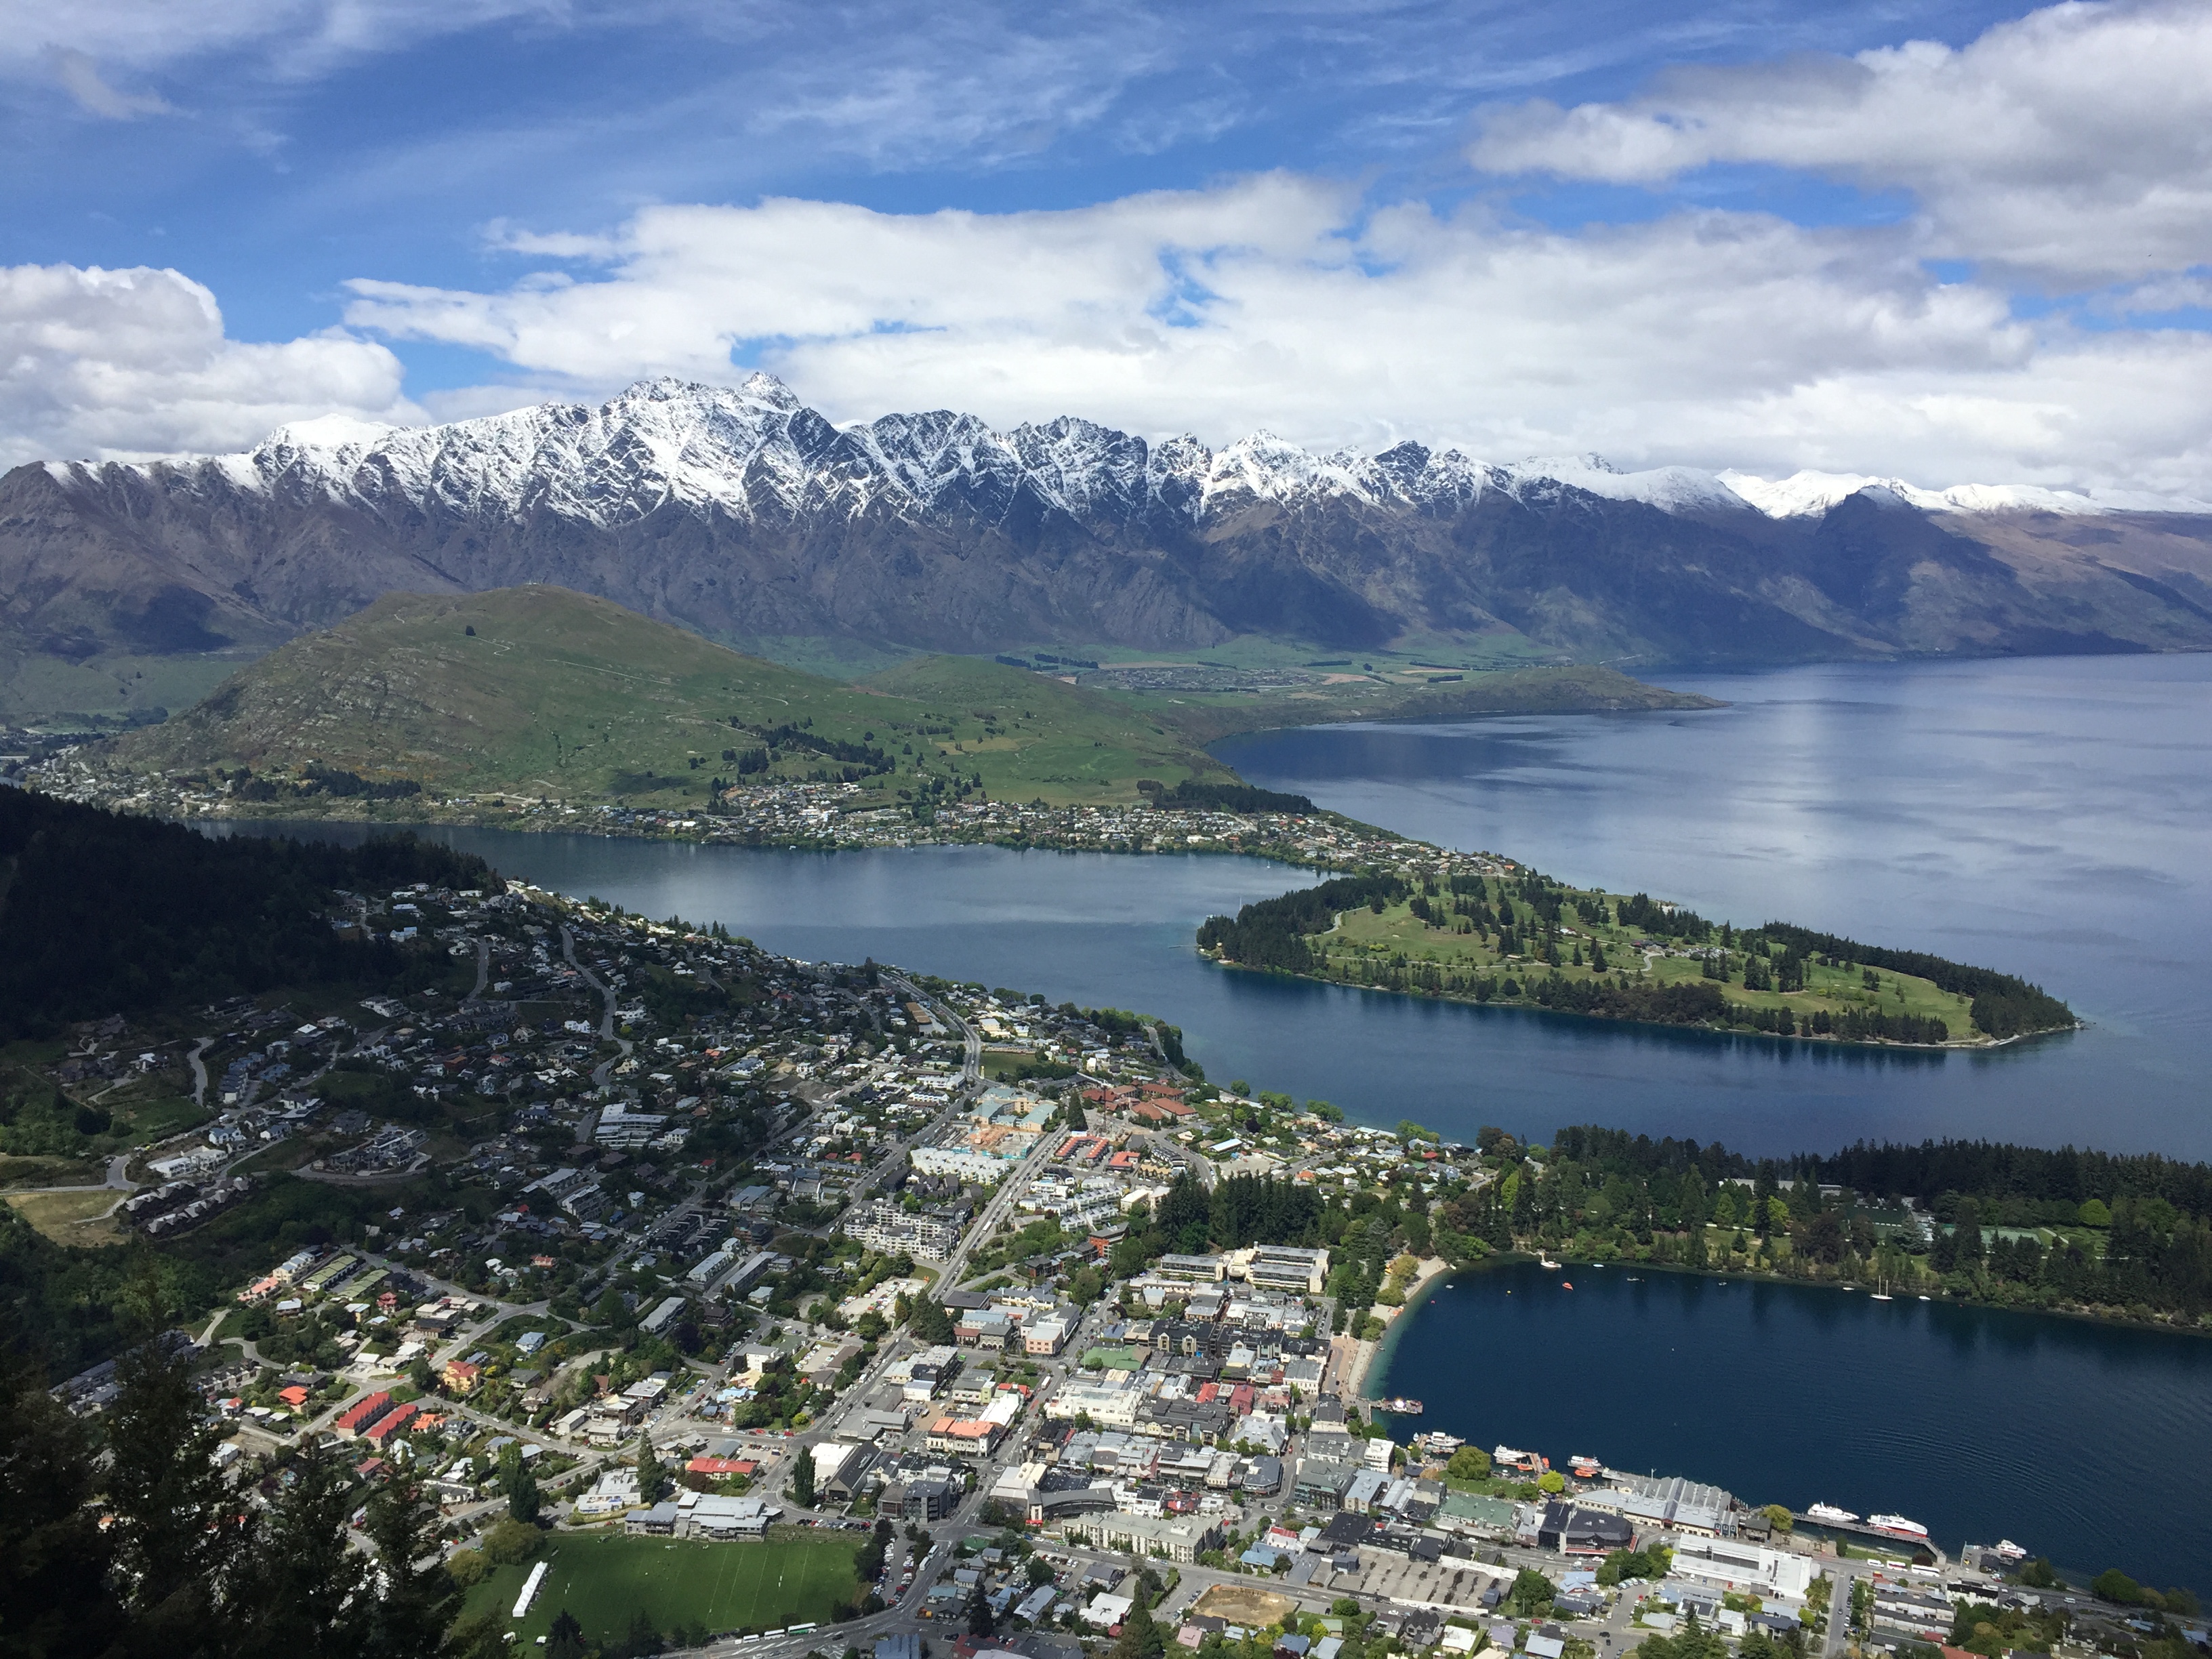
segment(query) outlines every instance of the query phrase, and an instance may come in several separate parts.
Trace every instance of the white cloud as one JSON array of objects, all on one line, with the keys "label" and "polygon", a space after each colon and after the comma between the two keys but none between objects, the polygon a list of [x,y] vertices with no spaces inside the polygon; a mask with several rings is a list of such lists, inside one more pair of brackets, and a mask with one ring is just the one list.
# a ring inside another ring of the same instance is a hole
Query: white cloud
[{"label": "white cloud", "polygon": [[475,347],[541,384],[595,392],[655,372],[728,380],[757,362],[838,419],[951,405],[1003,423],[1073,412],[1151,433],[1193,428],[1218,441],[1263,426],[1310,444],[1455,441],[1490,459],[1594,448],[1625,463],[1880,471],[1929,483],[2014,482],[2203,494],[2212,465],[2212,337],[2176,331],[2091,333],[2017,321],[2002,294],[1929,277],[1908,236],[1894,231],[1810,231],[1764,216],[1709,212],[1574,235],[1407,205],[1369,212],[1352,191],[1281,174],[1056,212],[891,216],[845,204],[775,200],[753,207],[653,207],[611,235],[542,243],[588,261],[488,293],[360,281],[346,320],[364,331]]},{"label": "white cloud", "polygon": [[2061,285],[2100,286],[2212,261],[2212,9],[2196,0],[2112,3],[2057,5],[1992,27],[1962,49],[1923,41],[1844,57],[1807,56],[1777,63],[1674,70],[1645,96],[1565,110],[1542,100],[1490,112],[1469,156],[1480,168],[1502,174],[1535,173],[1620,182],[1656,183],[1712,163],[1764,164],[1813,171],[1866,187],[1908,189],[1923,210],[1926,252],[1985,261]]},{"label": "white cloud", "polygon": [[54,47],[46,55],[56,78],[85,111],[111,119],[131,119],[143,115],[170,112],[170,106],[156,94],[126,94],[106,83],[89,55],[74,49]]},{"label": "white cloud", "polygon": [[421,418],[401,395],[402,367],[387,347],[335,333],[265,344],[228,339],[213,294],[174,270],[26,265],[0,268],[0,465],[46,458],[110,458],[181,451],[220,452],[248,447],[280,422],[337,412],[396,422]]}]

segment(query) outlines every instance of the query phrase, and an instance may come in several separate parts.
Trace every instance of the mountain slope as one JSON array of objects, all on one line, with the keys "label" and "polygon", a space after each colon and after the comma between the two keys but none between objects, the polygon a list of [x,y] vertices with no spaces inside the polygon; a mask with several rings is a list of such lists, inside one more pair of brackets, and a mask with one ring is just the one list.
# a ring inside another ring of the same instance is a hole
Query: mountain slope
[{"label": "mountain slope", "polygon": [[226,650],[252,653],[303,628],[329,625],[391,590],[452,593],[542,581],[592,593],[732,644],[823,638],[981,653],[1042,644],[1188,651],[1255,634],[1367,651],[1407,637],[1514,639],[1580,659],[1721,663],[1954,651],[2212,648],[2212,514],[2102,511],[2081,497],[2037,490],[1917,491],[1894,481],[1808,475],[1777,483],[1673,468],[1624,475],[1587,456],[1494,465],[1407,441],[1376,455],[1313,454],[1262,433],[1214,452],[1189,437],[1154,443],[1073,417],[1001,433],[957,413],[896,415],[840,429],[764,375],[736,390],[644,381],[597,410],[553,404],[441,427],[390,431],[323,422],[282,430],[246,456],[21,467],[0,480],[0,659],[70,663],[86,670]]},{"label": "mountain slope", "polygon": [[853,781],[868,801],[978,775],[988,791],[1060,800],[1135,799],[1135,779],[1233,775],[1158,723],[1089,692],[992,664],[913,665],[888,691],[863,690],[744,655],[599,599],[544,586],[456,596],[389,595],[335,629],[300,637],[233,677],[196,708],[107,744],[102,763],[130,773],[251,773],[289,801],[291,785],[319,774],[348,774],[392,795],[414,783],[434,796],[501,794],[568,801],[702,805],[714,780]]}]

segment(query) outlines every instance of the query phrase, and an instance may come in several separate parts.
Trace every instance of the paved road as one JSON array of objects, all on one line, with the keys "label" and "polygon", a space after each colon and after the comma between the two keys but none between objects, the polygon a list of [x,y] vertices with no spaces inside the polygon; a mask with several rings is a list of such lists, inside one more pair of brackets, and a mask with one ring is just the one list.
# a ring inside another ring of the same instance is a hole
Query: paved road
[{"label": "paved road", "polygon": [[[564,924],[561,929],[564,958],[603,998],[603,1011],[599,1033],[602,1039],[617,1041],[623,1059],[634,1052],[634,1044],[629,1040],[617,1037],[615,1033],[616,994],[613,988],[599,979],[589,968],[576,959],[574,936],[569,927]],[[605,1087],[619,1059],[611,1059],[601,1063],[591,1074],[594,1087]]]},{"label": "paved road", "polygon": [[1850,1597],[1857,1576],[1847,1561],[1837,1560],[1823,1564],[1832,1580],[1828,1625],[1821,1649],[1823,1656],[1833,1656],[1842,1652],[1849,1638]]},{"label": "paved road", "polygon": [[489,942],[488,937],[480,936],[475,939],[477,963],[476,978],[470,995],[471,999],[481,998],[488,980],[489,963]]},{"label": "paved road", "polygon": [[192,1098],[196,1106],[204,1106],[209,1076],[203,1057],[207,1049],[220,1039],[211,1036],[200,1038],[186,1056],[193,1079]]}]

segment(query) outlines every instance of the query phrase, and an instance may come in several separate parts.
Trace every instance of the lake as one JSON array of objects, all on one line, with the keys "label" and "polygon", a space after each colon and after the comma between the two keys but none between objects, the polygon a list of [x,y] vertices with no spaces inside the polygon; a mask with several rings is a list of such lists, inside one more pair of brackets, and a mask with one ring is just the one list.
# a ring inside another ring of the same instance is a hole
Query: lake
[{"label": "lake", "polygon": [[[825,854],[463,829],[433,832],[521,879],[730,929],[810,959],[878,960],[1068,1001],[1146,1010],[1177,1024],[1212,1076],[1334,1101],[1369,1123],[1412,1117],[1461,1139],[1487,1121],[1540,1140],[1568,1121],[1720,1139],[1753,1154],[1832,1149],[1858,1139],[1963,1135],[2212,1157],[2212,657],[2163,657],[1810,667],[1742,676],[1660,677],[1729,702],[1717,711],[1281,731],[1217,746],[1248,777],[1401,831],[1461,848],[1503,851],[1573,882],[1649,890],[1741,924],[1778,917],[2023,973],[2073,1003],[2090,1029],[1981,1054],[1923,1054],[1658,1030],[1416,1000],[1216,969],[1196,958],[1191,934],[1204,916],[1316,878],[1262,861],[1201,854],[1138,857],[963,848]],[[1387,1385],[1430,1401],[1425,1425],[1726,1484],[1747,1499],[1899,1510],[1929,1525],[1947,1547],[2008,1534],[2064,1565],[2212,1588],[2212,1522],[2198,1486],[2212,1459],[2212,1341],[1798,1287],[1608,1270],[1575,1273],[1571,1294],[1528,1268],[1466,1275],[1395,1328]]]},{"label": "lake", "polygon": [[2063,1567],[2091,1574],[2116,1565],[2142,1581],[2212,1589],[2212,1508],[2203,1501],[2202,1472],[2212,1467],[2212,1341],[2046,1316],[1902,1300],[1886,1303],[1835,1289],[1715,1279],[1610,1265],[1550,1271],[1526,1262],[1451,1275],[1393,1324],[1367,1391],[1422,1399],[1427,1409],[1397,1430],[1443,1429],[1486,1449],[1500,1443],[1540,1452],[1562,1468],[1569,1455],[1592,1455],[1624,1471],[1681,1475],[1724,1486],[1748,1503],[1833,1504],[1859,1513],[1899,1512],[1923,1523],[1946,1551],[2008,1536]]},{"label": "lake", "polygon": [[1933,1054],[1630,1026],[1527,1011],[1447,1005],[1218,969],[1196,957],[1191,935],[1203,916],[1316,879],[1312,873],[1229,856],[1073,854],[969,848],[815,854],[458,828],[434,832],[520,878],[662,916],[720,921],[773,949],[816,959],[878,959],[951,977],[1158,1014],[1179,1025],[1210,1076],[1332,1101],[1364,1122],[1417,1120],[1462,1139],[1487,1122],[1540,1141],[1563,1123],[1590,1121],[1724,1142],[1753,1154],[1834,1149],[1857,1139],[1960,1135],[2212,1157],[2212,871],[2203,854],[2212,813],[2212,657],[2157,657],[1813,667],[1745,676],[1664,677],[1730,702],[1717,711],[1300,729],[1224,742],[1217,750],[1252,779],[1427,840],[1510,854],[1574,882],[1650,890],[1741,924],[1778,917],[2023,973],[2072,1002],[2090,1029],[1986,1053]]}]

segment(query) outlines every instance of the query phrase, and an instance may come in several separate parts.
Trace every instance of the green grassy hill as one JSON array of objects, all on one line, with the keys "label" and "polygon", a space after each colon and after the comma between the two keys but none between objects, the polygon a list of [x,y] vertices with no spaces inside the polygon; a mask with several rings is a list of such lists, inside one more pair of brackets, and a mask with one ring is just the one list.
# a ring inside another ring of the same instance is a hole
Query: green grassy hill
[{"label": "green grassy hill", "polygon": [[714,781],[857,781],[872,799],[980,775],[991,795],[1068,802],[1136,799],[1135,780],[1233,775],[1148,714],[1052,679],[969,659],[919,659],[860,685],[846,684],[742,654],[603,599],[535,585],[455,597],[391,593],[333,629],[297,638],[232,677],[186,714],[115,741],[106,759],[130,771],[229,775],[235,791],[322,776],[334,800],[420,788],[433,795],[501,795],[647,805],[704,804]]}]

